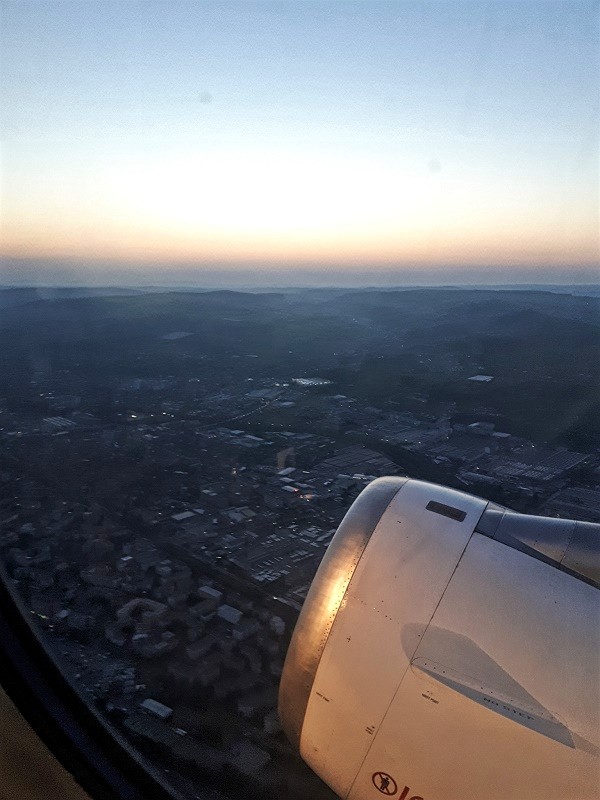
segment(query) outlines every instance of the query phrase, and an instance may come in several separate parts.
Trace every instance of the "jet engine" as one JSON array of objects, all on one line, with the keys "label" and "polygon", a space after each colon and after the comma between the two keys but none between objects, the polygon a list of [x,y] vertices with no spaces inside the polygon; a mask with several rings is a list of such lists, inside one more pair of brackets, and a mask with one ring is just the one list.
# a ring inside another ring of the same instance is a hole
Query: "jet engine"
[{"label": "jet engine", "polygon": [[522,515],[459,491],[407,478],[383,478],[373,481],[355,501],[332,540],[309,591],[288,650],[279,693],[279,712],[286,735],[306,762],[342,799],[368,800],[386,797],[406,800],[596,800],[599,796],[600,666],[600,524]]}]

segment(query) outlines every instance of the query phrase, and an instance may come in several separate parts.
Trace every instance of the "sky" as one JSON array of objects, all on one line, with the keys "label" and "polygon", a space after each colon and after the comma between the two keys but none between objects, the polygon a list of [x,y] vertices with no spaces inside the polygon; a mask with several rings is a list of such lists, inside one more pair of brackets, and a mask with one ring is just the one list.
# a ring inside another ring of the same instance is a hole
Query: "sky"
[{"label": "sky", "polygon": [[599,277],[599,4],[562,2],[311,2],[177,2],[20,0],[0,3],[0,205],[0,283],[75,284],[236,284],[327,285],[429,283],[593,282]]}]

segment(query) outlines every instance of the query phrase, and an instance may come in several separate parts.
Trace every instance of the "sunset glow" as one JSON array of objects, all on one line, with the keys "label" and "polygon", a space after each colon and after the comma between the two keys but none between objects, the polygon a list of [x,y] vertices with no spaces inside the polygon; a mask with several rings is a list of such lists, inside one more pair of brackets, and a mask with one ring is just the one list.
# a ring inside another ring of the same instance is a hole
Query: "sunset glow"
[{"label": "sunset glow", "polygon": [[[500,283],[503,268],[524,267],[540,279],[547,268],[595,270],[598,262],[598,176],[594,72],[597,65],[597,20],[593,4],[493,4],[491,13],[473,2],[464,6],[384,4],[196,4],[24,3],[9,7],[4,28],[5,51],[2,206],[2,252],[8,272],[11,263],[44,262],[47,279],[63,259],[108,263],[123,266],[123,276],[165,270],[165,265],[196,264],[201,282],[203,265],[292,268],[300,264],[346,271],[395,266],[408,280],[412,268],[492,267]],[[481,55],[481,27],[489,38],[489,55]],[[46,47],[35,36],[46,24]],[[30,58],[22,65],[22,46]]]}]

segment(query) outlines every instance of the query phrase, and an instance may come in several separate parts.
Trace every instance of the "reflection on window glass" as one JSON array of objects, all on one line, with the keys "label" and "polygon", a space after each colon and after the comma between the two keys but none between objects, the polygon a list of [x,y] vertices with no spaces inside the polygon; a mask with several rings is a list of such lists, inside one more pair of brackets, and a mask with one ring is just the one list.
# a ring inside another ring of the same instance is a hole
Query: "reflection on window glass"
[{"label": "reflection on window glass", "polygon": [[302,762],[281,731],[276,695],[290,636],[315,572],[347,508],[368,482],[381,475],[407,475],[463,489],[520,511],[600,521],[598,372],[599,322],[595,92],[597,27],[594,7],[572,3],[225,3],[3,2],[2,71],[4,169],[0,309],[0,556],[44,641],[81,694],[190,798],[207,782],[224,795],[329,800],[334,795]]}]

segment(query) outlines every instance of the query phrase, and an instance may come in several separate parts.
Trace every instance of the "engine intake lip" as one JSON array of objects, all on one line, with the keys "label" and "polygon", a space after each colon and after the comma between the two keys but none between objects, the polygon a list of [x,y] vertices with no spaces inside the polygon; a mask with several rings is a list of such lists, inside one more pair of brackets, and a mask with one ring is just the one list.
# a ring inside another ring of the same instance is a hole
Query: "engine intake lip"
[{"label": "engine intake lip", "polygon": [[315,576],[296,624],[285,662],[279,690],[279,714],[283,729],[292,745],[299,751],[303,723],[315,676],[333,624],[357,565],[379,521],[398,492],[409,479],[404,477],[387,477],[374,480],[359,496],[345,516],[331,542]]}]

